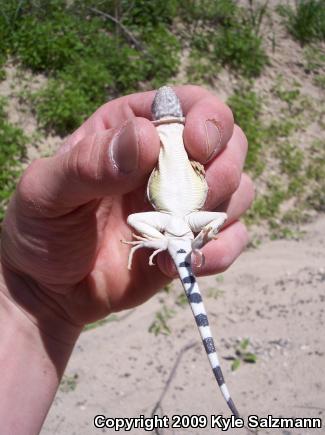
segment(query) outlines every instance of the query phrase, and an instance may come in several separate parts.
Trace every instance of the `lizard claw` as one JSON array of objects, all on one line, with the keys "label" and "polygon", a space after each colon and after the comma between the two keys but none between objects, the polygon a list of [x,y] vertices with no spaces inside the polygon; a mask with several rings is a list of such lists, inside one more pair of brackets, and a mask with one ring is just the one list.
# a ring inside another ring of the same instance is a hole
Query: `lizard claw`
[{"label": "lizard claw", "polygon": [[162,248],[160,248],[154,251],[149,258],[149,265],[152,266],[154,265],[153,258],[159,253],[167,249],[164,247]]},{"label": "lizard claw", "polygon": [[142,243],[137,241],[132,241],[120,240],[122,244],[123,243],[124,244],[135,245],[139,243]]},{"label": "lizard claw", "polygon": [[196,248],[192,251],[195,257],[195,258],[199,258],[199,261],[196,267],[200,268],[204,266],[205,262],[205,257],[201,250],[200,250]]},{"label": "lizard claw", "polygon": [[132,233],[132,236],[137,240],[141,241],[145,241],[150,240],[148,237],[144,236],[140,236],[136,234]]}]

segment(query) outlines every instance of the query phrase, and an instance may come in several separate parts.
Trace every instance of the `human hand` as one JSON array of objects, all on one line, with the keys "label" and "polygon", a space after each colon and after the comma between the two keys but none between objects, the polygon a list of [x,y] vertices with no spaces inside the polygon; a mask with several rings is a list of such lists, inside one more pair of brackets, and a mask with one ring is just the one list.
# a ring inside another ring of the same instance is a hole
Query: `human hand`
[{"label": "human hand", "polygon": [[[60,321],[80,329],[84,324],[104,317],[110,312],[132,307],[145,301],[174,276],[174,269],[166,254],[160,254],[157,267],[148,266],[149,251],[144,250],[137,253],[131,271],[127,270],[129,247],[121,244],[121,240],[131,240],[131,230],[125,221],[129,214],[149,210],[150,206],[145,197],[146,182],[157,161],[159,152],[159,138],[151,121],[151,105],[154,95],[153,91],[126,96],[112,101],[99,108],[76,132],[70,136],[55,156],[34,161],[22,176],[8,209],[4,223],[2,241],[2,261],[10,297],[42,326],[53,329],[50,334],[57,334]],[[227,226],[220,232],[218,240],[210,242],[203,250],[206,260],[204,267],[198,270],[198,275],[222,272],[234,261],[244,248],[248,239],[244,225],[237,220],[250,205],[254,195],[252,183],[242,170],[247,150],[247,142],[241,130],[234,125],[231,111],[207,90],[194,86],[176,87],[186,119],[184,142],[192,158],[206,164],[206,176],[209,186],[209,193],[205,208],[211,210],[226,211],[228,215]],[[15,291],[17,281],[24,284],[25,291]]]}]

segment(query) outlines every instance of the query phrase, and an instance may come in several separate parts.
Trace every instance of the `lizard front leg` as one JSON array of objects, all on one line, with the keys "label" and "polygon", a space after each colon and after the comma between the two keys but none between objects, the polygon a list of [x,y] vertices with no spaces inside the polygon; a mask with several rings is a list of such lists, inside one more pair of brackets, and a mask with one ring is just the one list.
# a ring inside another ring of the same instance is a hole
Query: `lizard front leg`
[{"label": "lizard front leg", "polygon": [[149,265],[153,265],[153,259],[158,253],[167,249],[167,239],[164,235],[163,232],[167,226],[170,219],[168,214],[157,212],[145,212],[143,213],[131,214],[127,220],[128,224],[136,230],[141,236],[133,235],[138,241],[123,241],[123,243],[134,245],[129,254],[128,269],[131,269],[133,256],[136,251],[141,248],[150,248],[155,250],[149,259]]},{"label": "lizard front leg", "polygon": [[198,211],[190,214],[186,217],[189,226],[194,233],[199,233],[195,238],[192,243],[192,250],[198,250],[200,249],[211,240],[215,239],[217,234],[222,226],[225,222],[227,218],[227,214],[222,212],[218,212]]}]

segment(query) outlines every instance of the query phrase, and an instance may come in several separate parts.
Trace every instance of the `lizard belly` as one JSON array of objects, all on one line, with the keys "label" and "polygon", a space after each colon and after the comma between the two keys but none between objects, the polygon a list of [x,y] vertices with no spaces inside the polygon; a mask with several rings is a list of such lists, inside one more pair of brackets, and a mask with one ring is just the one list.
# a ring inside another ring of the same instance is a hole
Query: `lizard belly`
[{"label": "lizard belly", "polygon": [[[154,208],[174,214],[183,216],[193,211],[203,208],[207,193],[207,185],[205,179],[198,176],[193,167],[187,158],[182,166],[176,161],[170,161],[167,166],[165,157],[162,164],[159,164],[159,168],[154,170],[150,178],[148,185],[148,196]],[[172,178],[169,174],[173,174]]]},{"label": "lizard belly", "polygon": [[170,123],[172,124],[158,125],[157,130],[160,138],[161,144],[157,168],[153,170],[148,183],[147,193],[150,201],[154,208],[163,211],[171,213],[179,216],[183,216],[193,211],[201,209],[204,204],[207,194],[208,189],[203,166],[197,162],[190,162],[184,146],[183,135],[184,125],[177,123]]}]

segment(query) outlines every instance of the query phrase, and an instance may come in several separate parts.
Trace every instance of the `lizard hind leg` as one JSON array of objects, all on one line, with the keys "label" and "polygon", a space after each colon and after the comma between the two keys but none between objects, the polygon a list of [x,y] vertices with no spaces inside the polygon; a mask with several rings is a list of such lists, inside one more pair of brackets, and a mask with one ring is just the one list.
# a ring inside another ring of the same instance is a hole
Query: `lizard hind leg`
[{"label": "lizard hind leg", "polygon": [[227,214],[222,212],[196,211],[198,212],[193,212],[187,216],[187,220],[189,225],[191,229],[194,233],[199,233],[195,238],[192,243],[192,250],[199,250],[206,244],[210,241],[215,239],[217,234],[222,226],[225,222],[227,218]]},{"label": "lizard hind leg", "polygon": [[122,243],[133,245],[134,245],[131,249],[129,254],[128,263],[128,269],[131,270],[134,253],[139,249],[144,248],[148,248],[155,249],[155,250],[149,259],[149,265],[154,265],[153,260],[152,262],[153,259],[158,253],[163,251],[167,249],[167,240],[162,239],[158,239],[152,240],[142,238],[145,240],[133,241],[126,241],[122,240]]},{"label": "lizard hind leg", "polygon": [[158,253],[167,249],[167,239],[163,233],[170,219],[168,215],[160,212],[147,212],[141,213],[131,214],[126,222],[142,235],[132,235],[137,241],[121,241],[124,243],[133,245],[132,249],[130,250],[128,262],[128,269],[130,270],[132,266],[132,262],[134,254],[139,248],[146,248],[155,249],[149,260],[149,265],[153,265],[153,259]]}]

